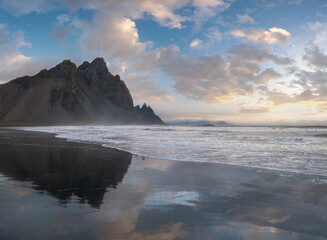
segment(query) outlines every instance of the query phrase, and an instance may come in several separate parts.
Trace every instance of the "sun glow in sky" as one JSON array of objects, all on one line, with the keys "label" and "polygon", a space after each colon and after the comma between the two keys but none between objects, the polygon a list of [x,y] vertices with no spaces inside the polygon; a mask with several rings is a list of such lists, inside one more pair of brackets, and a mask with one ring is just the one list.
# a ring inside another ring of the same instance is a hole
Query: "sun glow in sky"
[{"label": "sun glow in sky", "polygon": [[65,59],[70,59],[78,65],[85,60],[91,61],[95,57],[102,56],[107,60],[109,70],[114,74],[120,74],[130,90],[136,104],[148,102],[163,119],[195,119],[224,120],[234,123],[327,123],[327,0],[162,0],[14,0],[0,0],[0,82],[5,83],[19,76],[36,74],[42,69],[51,67]]}]

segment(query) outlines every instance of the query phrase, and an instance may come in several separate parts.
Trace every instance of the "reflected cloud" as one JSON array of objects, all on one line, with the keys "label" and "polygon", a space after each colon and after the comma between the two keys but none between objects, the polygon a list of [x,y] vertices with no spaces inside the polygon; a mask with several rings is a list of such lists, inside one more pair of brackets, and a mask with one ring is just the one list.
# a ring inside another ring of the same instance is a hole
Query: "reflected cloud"
[{"label": "reflected cloud", "polygon": [[[15,138],[21,144],[13,144],[11,137],[6,138],[4,133],[0,137],[1,154],[0,159],[0,176],[0,205],[4,207],[0,216],[0,239],[17,239],[23,234],[34,239],[48,239],[50,233],[52,238],[83,239],[132,239],[161,240],[170,239],[283,240],[322,240],[326,235],[327,200],[326,195],[327,185],[313,183],[310,176],[295,174],[283,176],[273,171],[260,171],[255,169],[216,164],[157,160],[134,156],[131,163],[131,154],[109,149],[100,152],[98,147],[69,143],[63,140],[46,138],[44,142],[40,143],[40,137]],[[10,194],[13,188],[20,192],[27,188],[27,194]],[[65,208],[58,204],[58,200],[66,202]],[[49,194],[39,194],[40,191]]]},{"label": "reflected cloud", "polygon": [[157,192],[154,194],[150,196],[145,198],[145,204],[148,205],[156,205],[160,206],[167,205],[175,205],[175,204],[187,206],[193,206],[195,205],[194,201],[195,202],[199,201],[199,194],[196,192],[191,192],[185,191],[179,192],[163,191],[161,192]]}]

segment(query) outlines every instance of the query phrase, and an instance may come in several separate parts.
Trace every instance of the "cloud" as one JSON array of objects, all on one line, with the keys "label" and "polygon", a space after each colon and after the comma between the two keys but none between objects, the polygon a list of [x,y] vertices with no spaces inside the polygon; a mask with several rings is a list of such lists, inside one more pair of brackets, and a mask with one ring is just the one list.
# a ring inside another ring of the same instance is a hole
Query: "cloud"
[{"label": "cloud", "polygon": [[241,45],[237,45],[233,46],[229,52],[231,54],[237,58],[243,60],[261,63],[264,62],[268,62],[270,61],[278,65],[287,65],[292,64],[294,60],[288,57],[287,57],[273,53],[271,48],[266,46],[262,47],[255,46],[251,44],[243,44]]},{"label": "cloud", "polygon": [[146,74],[129,74],[126,76],[124,76],[124,80],[132,94],[134,101],[139,103],[146,102],[161,101],[165,101],[174,102],[174,97],[168,94],[168,92],[160,89],[158,85],[153,81],[150,75]]},{"label": "cloud", "polygon": [[175,45],[171,45],[167,47],[162,47],[158,48],[153,51],[145,53],[140,56],[136,62],[133,67],[134,70],[140,72],[150,71],[159,68],[164,63],[175,57],[180,51],[178,47]]},{"label": "cloud", "polygon": [[6,25],[0,23],[0,48],[6,49],[8,45],[10,45],[9,31],[7,30]]},{"label": "cloud", "polygon": [[25,39],[24,32],[22,31],[17,31],[12,33],[8,30],[6,25],[0,23],[0,49],[5,52],[6,51],[13,48],[18,49],[22,47],[31,47],[31,43],[27,42]]},{"label": "cloud", "polygon": [[147,13],[151,14],[154,18],[160,25],[165,26],[171,28],[177,28],[179,29],[183,27],[182,22],[183,22],[188,18],[178,15],[174,14],[174,10],[176,10],[180,8],[188,2],[184,0],[180,1],[174,1],[170,0],[166,1],[159,1],[157,0],[153,1],[147,0],[145,1],[140,1],[139,7],[141,11],[147,12]]},{"label": "cloud", "polygon": [[64,42],[68,37],[69,35],[74,34],[76,33],[76,29],[71,26],[61,26],[53,28],[51,32],[51,36],[56,40],[60,42]]},{"label": "cloud", "polygon": [[267,84],[272,81],[281,77],[279,73],[273,69],[269,68],[262,70],[259,63],[239,59],[233,56],[217,54],[212,56],[201,56],[197,58],[193,58],[185,56],[177,56],[162,65],[163,72],[169,76],[175,81],[175,90],[181,94],[192,99],[204,101],[210,103],[226,102],[241,96],[251,96],[255,94],[257,90],[255,89],[261,84]]},{"label": "cloud", "polygon": [[284,87],[289,91],[281,92],[267,90],[263,92],[267,96],[267,100],[271,102],[276,105],[280,104],[300,102],[305,102],[318,103],[327,101],[327,55],[318,47],[311,43],[311,45],[305,49],[302,59],[307,63],[307,67],[299,66],[295,65],[290,68],[288,72],[289,76],[287,77],[293,80]]},{"label": "cloud", "polygon": [[252,114],[261,113],[265,113],[270,111],[270,109],[266,107],[262,107],[258,108],[242,108],[240,109],[240,113],[246,114],[248,113]]},{"label": "cloud", "polygon": [[25,41],[24,34],[22,31],[17,31],[12,33],[8,30],[4,24],[0,24],[0,63],[1,61],[0,70],[0,82],[3,83],[18,77],[26,75],[36,74],[42,67],[46,67],[50,65],[50,60],[43,59],[38,61],[33,60],[32,58],[24,55],[16,49],[26,46],[30,48],[31,44]]},{"label": "cloud", "polygon": [[232,1],[216,0],[192,0],[192,4],[196,9],[195,13],[194,11],[193,21],[198,25],[202,23],[208,19],[209,18],[216,16],[217,13],[221,12],[230,7]]},{"label": "cloud", "polygon": [[16,46],[17,48],[26,47],[31,48],[31,43],[26,41],[24,36],[24,32],[22,31],[17,31],[12,34],[12,38],[13,38],[17,45]]},{"label": "cloud", "polygon": [[[61,14],[57,16],[57,26],[55,26],[51,33],[55,40],[64,41],[68,35],[77,31],[81,33],[80,42],[86,53],[92,56],[99,55],[106,55],[112,59],[117,58],[131,58],[146,51],[147,47],[151,46],[151,42],[141,42],[139,38],[138,31],[135,21],[139,19],[151,18],[162,26],[179,29],[184,27],[183,23],[190,21],[197,23],[202,22],[209,18],[226,9],[230,6],[232,0],[185,0],[126,0],[122,1],[110,0],[105,1],[95,0],[64,0],[60,1],[52,0],[48,1],[38,0],[16,1],[2,0],[2,7],[8,11],[15,15],[25,14],[33,12],[45,12],[56,9],[60,7],[67,7],[71,10],[71,14]],[[94,18],[89,22],[80,18],[69,16],[80,9],[90,9],[94,11]],[[180,14],[178,10],[192,7],[196,9],[188,14]],[[214,42],[213,38],[209,41]]]},{"label": "cloud", "polygon": [[327,68],[327,55],[322,52],[322,49],[321,49],[314,45],[313,44],[310,48],[306,48],[305,53],[303,57],[303,59],[307,61],[308,62],[310,66],[321,68]]},{"label": "cloud", "polygon": [[59,25],[64,25],[64,24],[69,22],[71,21],[71,17],[69,15],[65,14],[61,14],[57,16],[56,19]]},{"label": "cloud", "polygon": [[285,88],[286,91],[282,91],[265,89],[262,90],[262,95],[266,96],[266,100],[276,105],[294,103],[305,102],[313,104],[314,103],[319,103],[327,101],[327,72],[322,70],[308,71],[304,70],[300,68],[296,68],[290,77],[294,78],[293,79],[290,84],[286,85]]},{"label": "cloud", "polygon": [[132,67],[135,71],[144,72],[150,72],[159,71],[170,78],[173,82],[175,91],[189,98],[206,102],[211,103],[225,102],[241,96],[252,96],[256,94],[262,86],[282,77],[282,75],[274,69],[270,67],[262,69],[262,64],[266,63],[270,61],[282,66],[287,66],[293,62],[292,59],[273,53],[271,47],[259,46],[248,44],[233,46],[232,49],[221,54],[207,55],[196,57],[181,55],[177,46],[173,45],[166,48],[159,48],[150,52],[144,53]]},{"label": "cloud", "polygon": [[190,45],[189,45],[192,50],[199,50],[203,49],[208,50],[213,47],[219,42],[220,42],[223,36],[222,35],[222,34],[217,27],[211,27],[207,29],[204,35],[206,38],[206,40],[204,41],[199,39],[195,39],[191,41]]},{"label": "cloud", "polygon": [[18,52],[17,52],[12,51],[8,53],[0,56],[0,60],[2,63],[0,67],[0,83],[4,83],[19,77],[27,75],[34,75],[40,71],[42,69],[47,68],[54,65],[54,61],[48,59],[44,59],[34,60],[30,57],[25,56]]},{"label": "cloud", "polygon": [[321,45],[325,43],[326,43],[327,35],[327,23],[325,22],[318,22],[318,21],[316,22],[308,23],[308,24],[307,28],[312,32],[311,35],[312,42],[317,45]]},{"label": "cloud", "polygon": [[237,17],[237,23],[246,24],[246,23],[255,24],[255,20],[247,14],[242,15],[238,14],[236,15]]},{"label": "cloud", "polygon": [[83,33],[81,37],[81,41],[82,45],[86,51],[93,53],[96,55],[108,55],[112,58],[130,58],[135,56],[140,53],[145,51],[146,47],[146,43],[140,42],[137,28],[134,21],[127,17],[113,16],[103,13],[104,14],[97,15],[94,20],[92,25],[87,23],[83,23]]},{"label": "cloud", "polygon": [[[151,43],[140,42],[135,20],[150,17],[161,25],[166,27],[179,29],[183,27],[183,22],[191,21],[198,22],[213,16],[218,12],[230,7],[230,3],[222,0],[168,0],[164,1],[158,0],[126,0],[123,2],[111,0],[105,1],[96,1],[70,0],[66,3],[74,9],[85,8],[95,9],[96,13],[91,23],[80,21],[74,25],[82,31],[81,43],[86,51],[94,53],[97,52],[108,54],[111,58],[129,58],[134,57],[141,53],[145,52],[146,49]],[[189,6],[193,6],[196,10],[189,16],[177,14],[176,11]],[[210,40],[211,44],[220,37],[219,31],[215,30],[212,34]],[[57,21],[64,22],[68,21],[66,16],[61,16]]]},{"label": "cloud", "polygon": [[289,39],[291,35],[289,32],[281,28],[274,27],[269,29],[269,31],[267,31],[261,28],[259,29],[249,28],[242,30],[238,29],[231,32],[231,34],[235,36],[236,37],[243,37],[248,39],[249,41],[254,42],[266,44],[275,44],[288,45],[289,43]]},{"label": "cloud", "polygon": [[40,12],[45,12],[49,10],[53,10],[57,8],[57,6],[56,1],[52,0],[45,1],[43,0],[14,0],[16,1],[8,0],[1,0],[0,3],[0,7],[11,13],[13,15],[18,16],[16,15],[28,14],[33,12],[42,13]]},{"label": "cloud", "polygon": [[208,39],[207,43],[205,44],[205,48],[208,49],[210,48],[218,42],[220,42],[222,38],[222,34],[217,27],[211,27],[209,28],[208,28],[206,33],[205,35]]},{"label": "cloud", "polygon": [[191,45],[189,45],[191,49],[198,49],[198,50],[203,48],[203,41],[199,39],[195,39],[189,44]]}]

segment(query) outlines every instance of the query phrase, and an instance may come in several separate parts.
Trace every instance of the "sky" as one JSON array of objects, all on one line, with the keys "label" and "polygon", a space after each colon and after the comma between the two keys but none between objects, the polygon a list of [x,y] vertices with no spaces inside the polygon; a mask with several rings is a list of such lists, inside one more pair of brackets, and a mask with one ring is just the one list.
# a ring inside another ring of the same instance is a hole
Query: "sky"
[{"label": "sky", "polygon": [[106,60],[110,73],[121,75],[130,91],[136,104],[148,103],[164,120],[183,119],[226,121],[232,123],[254,124],[283,123],[327,123],[327,0],[139,0],[0,0],[0,83],[5,83],[17,77],[35,74],[45,68],[49,69],[65,59],[70,59],[77,65],[101,56]]}]

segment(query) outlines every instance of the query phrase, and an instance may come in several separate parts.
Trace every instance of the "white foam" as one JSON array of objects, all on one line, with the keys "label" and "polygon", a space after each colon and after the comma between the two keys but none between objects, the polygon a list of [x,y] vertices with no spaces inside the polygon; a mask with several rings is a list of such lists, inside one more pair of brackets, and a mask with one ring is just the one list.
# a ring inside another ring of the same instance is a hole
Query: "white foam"
[{"label": "white foam", "polygon": [[240,166],[254,167],[265,169],[272,169],[296,173],[300,173],[316,175],[327,176],[327,138],[316,136],[323,134],[327,134],[327,129],[311,128],[295,128],[245,127],[192,127],[170,126],[62,126],[58,127],[23,127],[19,129],[52,133],[56,134],[59,138],[65,138],[71,141],[99,143],[104,146],[116,148],[140,155],[156,158],[172,160],[206,162],[214,162]]}]

